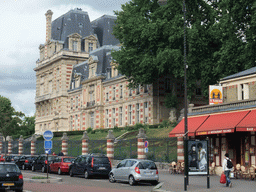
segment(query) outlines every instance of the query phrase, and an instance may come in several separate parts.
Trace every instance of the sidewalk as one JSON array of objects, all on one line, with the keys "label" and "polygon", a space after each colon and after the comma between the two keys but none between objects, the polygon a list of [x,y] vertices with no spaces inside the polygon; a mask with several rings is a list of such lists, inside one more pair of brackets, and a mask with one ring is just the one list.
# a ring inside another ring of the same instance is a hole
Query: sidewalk
[{"label": "sidewalk", "polygon": [[[194,191],[201,192],[205,191],[214,192],[222,191],[243,192],[255,192],[256,190],[256,181],[247,180],[241,179],[230,179],[233,184],[232,188],[229,188],[219,182],[220,178],[221,177],[214,175],[213,177],[211,174],[210,179],[210,187],[211,188],[207,189],[207,177],[205,176],[189,176],[189,184],[187,190],[188,191]],[[164,189],[168,191],[177,192],[184,191],[184,175],[182,174],[168,174],[168,172],[164,171],[160,171],[160,181],[164,183],[162,187],[162,189]]]}]

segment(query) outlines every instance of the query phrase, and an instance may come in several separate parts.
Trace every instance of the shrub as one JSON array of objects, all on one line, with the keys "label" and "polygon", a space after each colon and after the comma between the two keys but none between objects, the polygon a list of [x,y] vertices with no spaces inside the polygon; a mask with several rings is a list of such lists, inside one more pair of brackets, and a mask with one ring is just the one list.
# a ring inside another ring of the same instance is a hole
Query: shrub
[{"label": "shrub", "polygon": [[116,126],[114,126],[113,131],[114,132],[119,132],[121,130]]},{"label": "shrub", "polygon": [[168,128],[170,125],[170,121],[169,120],[165,120],[161,123],[163,127],[164,128]]},{"label": "shrub", "polygon": [[91,134],[95,134],[96,132],[97,131],[93,130],[89,132],[91,132]]},{"label": "shrub", "polygon": [[134,127],[134,130],[139,130],[140,128],[144,128],[144,125],[140,123],[136,123]]},{"label": "shrub", "polygon": [[[89,133],[93,131],[94,130],[90,127],[88,128],[87,129],[87,133]],[[94,133],[95,133],[95,132],[94,131]]]}]

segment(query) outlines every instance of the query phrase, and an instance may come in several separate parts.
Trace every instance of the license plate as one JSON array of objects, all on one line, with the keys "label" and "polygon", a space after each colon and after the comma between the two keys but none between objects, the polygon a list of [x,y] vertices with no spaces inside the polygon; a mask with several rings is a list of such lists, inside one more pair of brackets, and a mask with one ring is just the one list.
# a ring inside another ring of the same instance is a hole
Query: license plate
[{"label": "license plate", "polygon": [[14,186],[14,183],[3,183],[2,186]]},{"label": "license plate", "polygon": [[105,170],[107,168],[103,167],[99,167],[99,170]]}]

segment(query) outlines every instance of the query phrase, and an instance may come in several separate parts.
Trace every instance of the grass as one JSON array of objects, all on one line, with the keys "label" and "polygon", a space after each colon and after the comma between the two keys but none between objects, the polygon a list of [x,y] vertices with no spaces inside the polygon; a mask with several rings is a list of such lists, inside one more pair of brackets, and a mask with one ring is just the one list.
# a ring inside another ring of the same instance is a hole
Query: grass
[{"label": "grass", "polygon": [[[39,176],[36,176],[32,177],[32,179],[47,179],[47,177]],[[49,176],[48,179],[50,178]]]}]

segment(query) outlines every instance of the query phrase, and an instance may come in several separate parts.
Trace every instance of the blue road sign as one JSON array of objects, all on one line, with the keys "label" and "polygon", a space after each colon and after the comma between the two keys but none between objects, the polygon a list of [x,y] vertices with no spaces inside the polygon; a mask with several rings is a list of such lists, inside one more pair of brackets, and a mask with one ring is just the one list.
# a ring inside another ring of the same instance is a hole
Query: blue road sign
[{"label": "blue road sign", "polygon": [[52,141],[51,140],[49,141],[44,141],[44,148],[47,149],[52,149]]},{"label": "blue road sign", "polygon": [[51,140],[53,137],[53,135],[52,131],[48,130],[44,132],[43,136],[45,140]]},{"label": "blue road sign", "polygon": [[45,154],[51,154],[51,149],[45,149]]},{"label": "blue road sign", "polygon": [[143,149],[145,150],[145,153],[148,153],[148,148]]}]

